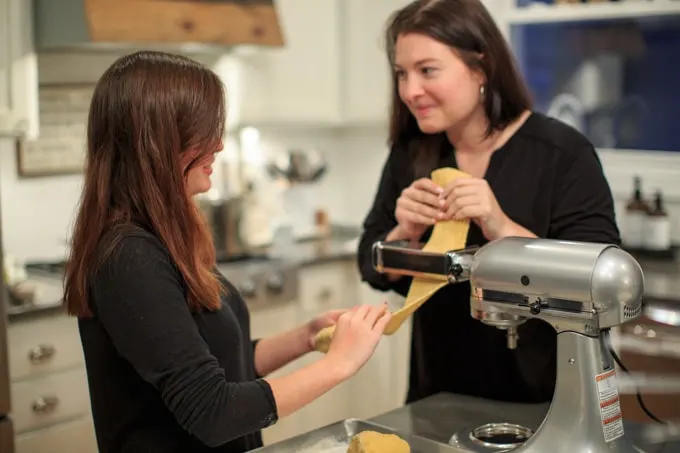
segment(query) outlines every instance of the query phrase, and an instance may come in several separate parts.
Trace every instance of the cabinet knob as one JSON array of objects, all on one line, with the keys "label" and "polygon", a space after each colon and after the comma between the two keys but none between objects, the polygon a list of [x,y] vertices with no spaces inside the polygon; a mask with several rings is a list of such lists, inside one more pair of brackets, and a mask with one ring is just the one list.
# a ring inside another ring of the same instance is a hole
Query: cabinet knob
[{"label": "cabinet knob", "polygon": [[31,406],[34,413],[44,414],[52,412],[58,405],[59,401],[58,397],[54,396],[43,396],[38,398],[33,401]]},{"label": "cabinet knob", "polygon": [[45,362],[52,358],[56,352],[55,346],[42,344],[31,349],[28,354],[28,357],[31,363],[36,364],[40,364]]},{"label": "cabinet knob", "polygon": [[283,290],[284,286],[284,282],[282,277],[278,274],[272,274],[267,280],[266,286],[269,292],[273,294],[280,294]]},{"label": "cabinet knob", "polygon": [[243,297],[248,298],[250,298],[255,297],[256,293],[256,287],[255,283],[251,280],[250,279],[242,282],[238,289],[241,293]]},{"label": "cabinet knob", "polygon": [[329,288],[324,288],[319,292],[318,299],[321,303],[326,303],[330,302],[333,293],[331,289]]}]

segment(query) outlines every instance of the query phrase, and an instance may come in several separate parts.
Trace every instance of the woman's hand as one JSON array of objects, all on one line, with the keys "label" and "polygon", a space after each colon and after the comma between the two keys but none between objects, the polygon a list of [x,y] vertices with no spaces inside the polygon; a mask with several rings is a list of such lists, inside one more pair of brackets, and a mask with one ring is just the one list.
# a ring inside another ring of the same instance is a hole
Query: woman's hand
[{"label": "woman's hand", "polygon": [[319,332],[323,329],[337,324],[337,322],[341,315],[347,312],[348,310],[340,310],[333,310],[327,311],[311,320],[307,324],[307,330],[306,334],[309,351],[313,351],[315,347],[316,337]]},{"label": "woman's hand", "polygon": [[386,303],[378,306],[368,305],[362,305],[344,313],[338,319],[331,344],[326,356],[328,360],[332,361],[349,376],[353,375],[366,363],[373,353],[382,336],[390,317]]},{"label": "woman's hand", "polygon": [[511,235],[514,223],[503,211],[486,180],[472,177],[462,177],[456,179],[445,187],[440,197],[444,202],[444,208],[445,218],[460,220],[468,218],[474,221],[481,229],[485,237],[489,240],[493,240]]},{"label": "woman's hand", "polygon": [[442,209],[444,202],[440,197],[444,190],[431,180],[426,178],[422,178],[415,181],[408,187],[402,191],[401,195],[397,200],[395,214],[399,227],[409,239],[415,240],[421,237],[427,228],[432,225],[438,220],[444,219],[444,215]]}]

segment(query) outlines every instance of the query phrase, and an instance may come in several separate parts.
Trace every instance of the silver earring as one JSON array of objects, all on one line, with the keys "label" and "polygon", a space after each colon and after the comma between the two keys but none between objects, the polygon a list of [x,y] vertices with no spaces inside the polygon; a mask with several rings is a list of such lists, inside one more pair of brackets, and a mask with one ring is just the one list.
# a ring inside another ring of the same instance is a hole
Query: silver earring
[{"label": "silver earring", "polygon": [[485,95],[485,87],[484,85],[480,85],[480,96],[483,98]]}]

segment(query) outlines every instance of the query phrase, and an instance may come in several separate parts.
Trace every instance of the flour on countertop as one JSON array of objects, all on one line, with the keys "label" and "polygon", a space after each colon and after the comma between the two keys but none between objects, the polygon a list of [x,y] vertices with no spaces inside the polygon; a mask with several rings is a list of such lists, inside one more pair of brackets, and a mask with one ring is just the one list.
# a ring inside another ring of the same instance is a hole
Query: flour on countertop
[{"label": "flour on countertop", "polygon": [[346,453],[348,448],[348,441],[340,441],[336,439],[332,438],[324,438],[317,442],[301,449],[296,451],[296,453]]}]

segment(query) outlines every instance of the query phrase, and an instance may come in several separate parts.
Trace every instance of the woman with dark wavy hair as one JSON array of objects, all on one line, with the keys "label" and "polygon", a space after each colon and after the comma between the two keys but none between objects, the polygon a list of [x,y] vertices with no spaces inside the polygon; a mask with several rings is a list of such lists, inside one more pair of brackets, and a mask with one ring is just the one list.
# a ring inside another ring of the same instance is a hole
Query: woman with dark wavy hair
[{"label": "woman with dark wavy hair", "polygon": [[[362,278],[375,288],[407,295],[411,279],[376,273],[371,262],[371,245],[378,240],[427,240],[434,222],[446,219],[471,219],[467,245],[478,245],[507,236],[538,237],[590,242],[620,243],[612,195],[593,145],[577,130],[532,110],[531,100],[503,36],[480,0],[415,0],[391,16],[387,32],[387,54],[394,74],[389,142],[391,148],[371,210],[364,223],[358,258]],[[408,402],[444,391],[504,401],[543,402],[552,399],[556,378],[556,332],[546,322],[530,320],[519,327],[519,347],[509,351],[504,332],[470,317],[470,285],[465,283],[445,286],[414,314],[413,324]],[[431,170],[442,167],[456,167],[469,175],[441,188],[430,179]]]},{"label": "woman with dark wavy hair", "polygon": [[[92,98],[88,122],[85,180],[65,276],[64,302],[70,314],[78,317],[96,432],[100,453],[147,452],[245,452],[262,445],[260,430],[306,405],[352,375],[368,360],[380,339],[389,317],[384,306],[362,306],[346,312],[332,311],[304,325],[271,338],[251,341],[248,308],[236,289],[216,270],[215,253],[209,231],[192,197],[209,189],[214,154],[221,150],[225,118],[225,97],[220,79],[212,72],[190,59],[158,52],[139,52],[118,59],[100,78]],[[265,376],[313,349],[314,337],[321,328],[337,323],[337,332],[328,354],[312,364],[283,377],[269,378]]]}]

